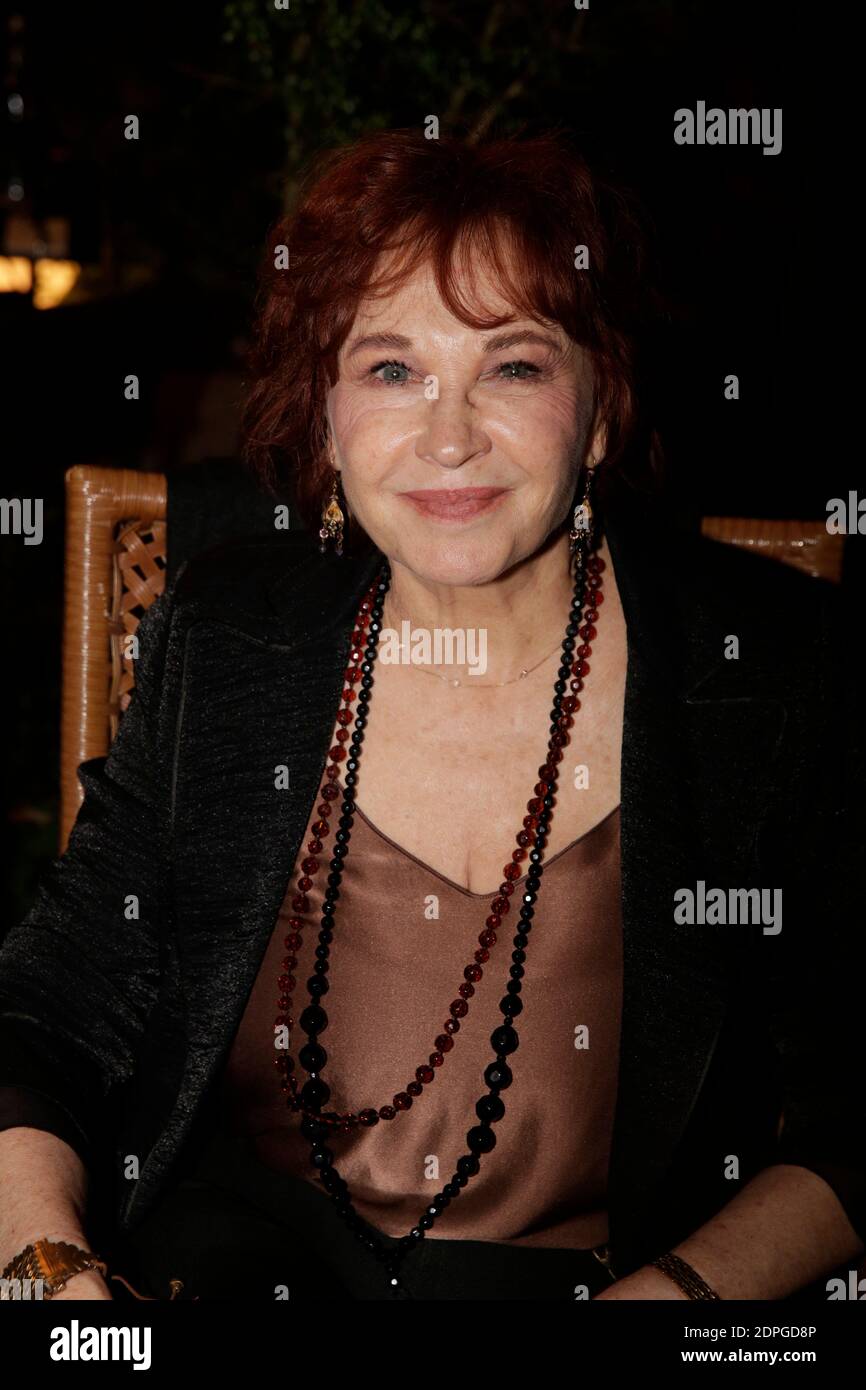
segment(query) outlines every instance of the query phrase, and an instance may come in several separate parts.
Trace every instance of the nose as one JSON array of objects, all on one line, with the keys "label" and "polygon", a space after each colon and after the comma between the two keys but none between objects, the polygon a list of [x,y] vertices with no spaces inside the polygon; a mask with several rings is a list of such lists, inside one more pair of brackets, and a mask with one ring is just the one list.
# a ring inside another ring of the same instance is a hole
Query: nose
[{"label": "nose", "polygon": [[451,390],[445,391],[440,385],[438,398],[426,402],[426,416],[424,426],[416,441],[415,452],[420,459],[448,469],[456,469],[474,458],[483,456],[491,450],[491,440],[481,428],[474,408],[464,394]]}]

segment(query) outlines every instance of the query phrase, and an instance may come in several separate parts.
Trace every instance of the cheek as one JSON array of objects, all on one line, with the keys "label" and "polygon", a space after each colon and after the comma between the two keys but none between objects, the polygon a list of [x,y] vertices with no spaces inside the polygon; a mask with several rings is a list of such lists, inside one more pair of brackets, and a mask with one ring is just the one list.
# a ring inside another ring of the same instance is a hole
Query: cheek
[{"label": "cheek", "polygon": [[522,396],[515,391],[503,394],[499,399],[487,405],[487,414],[492,428],[515,439],[529,439],[552,446],[558,443],[574,441],[586,428],[588,412],[582,399],[568,386],[549,385],[533,389],[527,389]]},{"label": "cheek", "polygon": [[[591,404],[568,386],[548,385],[528,393],[521,399],[512,394],[497,401],[488,414],[487,425],[492,438],[511,454],[529,480],[542,478],[554,496],[571,488],[576,465],[587,440],[591,421]],[[558,484],[550,475],[555,471],[558,476]]]},{"label": "cheek", "polygon": [[514,430],[512,444],[514,455],[520,462],[528,483],[526,501],[539,528],[545,532],[568,516],[576,485],[579,462],[586,448],[592,421],[592,400],[571,385],[552,384],[541,388],[521,408],[501,417],[503,428]]},{"label": "cheek", "polygon": [[337,385],[332,391],[330,401],[330,419],[340,465],[346,474],[356,474],[360,483],[385,470],[395,449],[399,449],[410,435],[409,417],[405,412],[387,408],[370,401],[368,393],[355,391],[350,387]]}]

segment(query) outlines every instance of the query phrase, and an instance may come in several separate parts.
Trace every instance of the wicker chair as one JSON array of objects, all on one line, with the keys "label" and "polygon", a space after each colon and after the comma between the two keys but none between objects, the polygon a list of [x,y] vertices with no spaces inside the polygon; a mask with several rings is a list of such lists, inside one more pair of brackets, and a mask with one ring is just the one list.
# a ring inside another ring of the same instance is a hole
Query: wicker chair
[{"label": "wicker chair", "polygon": [[[167,482],[162,474],[77,466],[66,473],[67,516],[65,570],[66,579],[62,687],[60,848],[64,849],[83,796],[76,770],[82,761],[107,754],[135,677],[128,639],[135,634],[141,616],[165,587],[167,547]],[[705,518],[701,526],[704,534],[795,565],[811,575],[840,581],[843,537],[829,535],[823,522],[774,521]]]},{"label": "wicker chair", "polygon": [[125,699],[134,684],[134,663],[124,639],[134,636],[141,616],[163,590],[165,584],[167,483],[163,474],[78,466],[66,472],[65,603],[62,666],[61,723],[60,847],[63,851],[84,795],[76,772],[80,762],[106,754],[116,733]]}]

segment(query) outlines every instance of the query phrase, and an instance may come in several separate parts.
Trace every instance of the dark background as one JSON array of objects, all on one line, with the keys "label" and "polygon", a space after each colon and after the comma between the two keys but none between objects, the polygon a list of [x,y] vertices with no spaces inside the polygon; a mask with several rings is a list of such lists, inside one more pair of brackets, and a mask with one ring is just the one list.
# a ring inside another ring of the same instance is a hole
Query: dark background
[{"label": "dark background", "polygon": [[[812,218],[803,195],[804,122],[786,85],[803,39],[790,5],[628,0],[579,12],[566,0],[504,0],[500,3],[293,0],[287,13],[255,0],[236,4],[19,5],[3,35],[4,107],[0,217],[65,218],[70,256],[84,266],[79,283],[62,305],[39,311],[26,294],[0,293],[0,329],[11,359],[5,370],[3,495],[45,498],[45,543],[28,548],[15,536],[0,539],[7,680],[5,842],[12,866],[7,911],[17,920],[56,841],[64,470],[78,462],[176,472],[207,456],[234,457],[255,268],[270,220],[293,199],[300,171],[313,152],[372,128],[422,124],[427,114],[439,115],[442,132],[568,126],[600,169],[639,193],[654,228],[670,323],[658,350],[659,419],[669,459],[672,505],[692,513],[823,518],[828,500],[856,485],[844,457],[822,454],[820,468],[805,435],[803,300],[810,299]],[[709,105],[784,108],[783,149],[776,157],[750,146],[680,147],[673,142],[673,112],[702,98]],[[123,376],[140,375],[141,401],[123,400]],[[733,371],[740,379],[740,401],[724,401],[723,378]],[[140,117],[140,140],[123,139],[124,116]],[[20,117],[6,107],[16,91],[24,100]]]}]

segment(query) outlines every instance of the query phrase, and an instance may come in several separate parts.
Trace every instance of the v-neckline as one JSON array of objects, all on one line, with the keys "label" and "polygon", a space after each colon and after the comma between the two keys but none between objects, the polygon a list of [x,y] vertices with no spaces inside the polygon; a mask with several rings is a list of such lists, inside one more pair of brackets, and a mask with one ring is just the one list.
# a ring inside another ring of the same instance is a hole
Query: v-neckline
[{"label": "v-neckline", "polygon": [[[474,892],[457,883],[396,842],[371,821],[356,802],[355,812],[365,824],[374,834],[398,853],[411,861],[424,871],[438,879],[456,892],[475,900],[489,900],[498,894],[499,886],[484,892]],[[550,867],[585,839],[597,831],[620,809],[620,802],[600,820],[543,863],[546,870]],[[523,874],[520,879],[514,881],[515,891],[525,882],[528,874]],[[337,781],[340,792],[345,794],[341,783]]]}]

